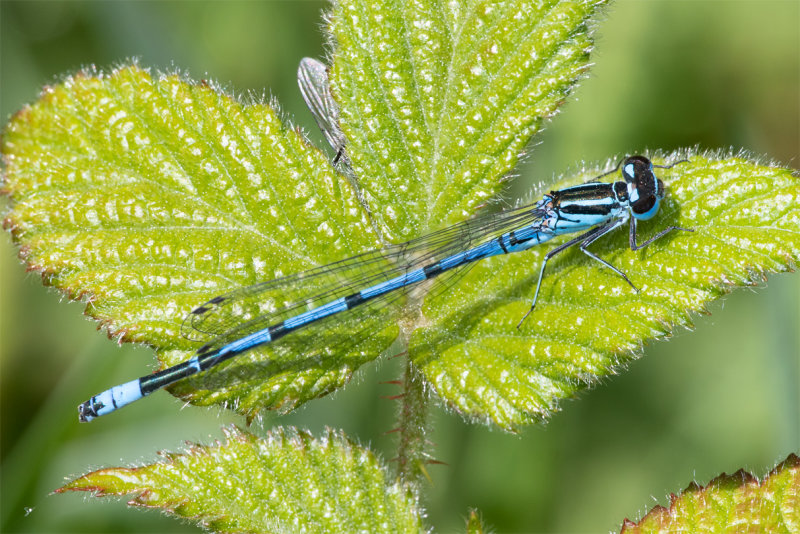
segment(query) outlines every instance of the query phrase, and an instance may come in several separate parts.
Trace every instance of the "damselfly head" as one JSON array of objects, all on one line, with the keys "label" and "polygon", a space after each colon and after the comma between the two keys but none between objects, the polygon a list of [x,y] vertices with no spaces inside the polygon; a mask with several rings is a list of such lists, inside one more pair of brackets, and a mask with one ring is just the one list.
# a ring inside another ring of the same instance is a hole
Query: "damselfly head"
[{"label": "damselfly head", "polygon": [[664,198],[665,190],[663,182],[654,175],[652,162],[644,156],[638,155],[627,158],[622,164],[622,173],[628,185],[631,213],[636,218],[642,220],[650,219],[659,211],[660,201]]}]

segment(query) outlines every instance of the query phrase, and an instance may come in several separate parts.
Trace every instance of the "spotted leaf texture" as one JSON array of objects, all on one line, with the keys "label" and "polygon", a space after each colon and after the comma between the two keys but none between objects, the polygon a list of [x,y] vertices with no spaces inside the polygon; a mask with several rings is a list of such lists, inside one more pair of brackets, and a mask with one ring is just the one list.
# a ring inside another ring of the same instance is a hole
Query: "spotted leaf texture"
[{"label": "spotted leaf texture", "polygon": [[529,140],[555,112],[588,69],[593,19],[606,1],[504,0],[465,1],[339,0],[334,9],[330,27],[337,44],[331,82],[341,107],[341,123],[349,142],[349,154],[366,202],[388,238],[400,242],[472,216],[476,208],[499,192],[504,176],[513,169]]},{"label": "spotted leaf texture", "polygon": [[723,532],[796,532],[800,530],[800,458],[793,453],[760,482],[751,474],[741,470],[731,475],[721,475],[702,488],[693,483],[679,495],[671,495],[669,507],[656,506],[637,523],[626,519],[622,529],[622,533]]},{"label": "spotted leaf texture", "polygon": [[[585,255],[576,246],[550,261],[535,310],[517,330],[516,325],[529,309],[543,255],[553,246],[540,246],[524,252],[486,260],[478,264],[443,297],[428,299],[418,321],[425,326],[415,332],[410,341],[410,355],[438,394],[453,408],[468,417],[489,421],[509,430],[548,417],[562,399],[571,397],[637,357],[644,342],[668,336],[676,325],[689,325],[691,311],[704,311],[705,304],[739,286],[754,285],[764,281],[764,273],[791,270],[800,258],[800,178],[790,170],[773,164],[761,164],[745,156],[685,151],[651,159],[659,165],[689,159],[669,169],[655,169],[667,186],[667,195],[657,216],[638,225],[639,242],[671,225],[695,230],[691,232],[675,231],[636,253],[629,250],[627,227],[592,243],[590,250],[623,271],[640,290],[637,294],[619,275]],[[587,169],[553,186],[558,187],[586,181],[614,164]],[[554,244],[575,236],[564,236]]]},{"label": "spotted leaf texture", "polygon": [[[45,281],[88,303],[86,311],[121,341],[145,342],[157,348],[162,368],[185,361],[199,345],[180,335],[180,326],[187,313],[216,295],[325,264],[464,219],[498,190],[528,140],[552,115],[588,69],[592,22],[604,1],[531,2],[510,0],[503,2],[338,2],[329,20],[339,47],[334,55],[333,88],[342,105],[342,125],[349,137],[348,158],[353,172],[337,173],[323,155],[280,119],[272,107],[260,103],[244,104],[213,86],[172,75],[153,75],[133,64],[108,73],[80,72],[43,91],[38,101],[16,114],[4,131],[2,150],[4,159],[3,190],[13,200],[5,219],[29,268],[41,272]],[[263,408],[287,410],[341,387],[359,366],[379,356],[398,334],[398,324],[371,313],[327,329],[325,339],[301,332],[277,345],[259,348],[173,386],[171,392],[194,404],[226,404],[251,417]],[[302,284],[267,302],[246,302],[246,314],[304,299]],[[371,336],[355,336],[354,328]]]},{"label": "spotted leaf texture", "polygon": [[57,491],[89,491],[97,495],[133,495],[129,505],[160,508],[172,515],[187,519],[216,532],[234,533],[277,532],[376,532],[415,533],[422,532],[421,512],[415,499],[405,488],[386,478],[387,469],[372,453],[354,443],[340,433],[331,430],[322,438],[314,438],[309,433],[289,428],[271,431],[263,440],[236,428],[229,428],[226,442],[213,446],[193,445],[184,453],[162,453],[162,461],[138,468],[112,468],[94,471],[67,484]]},{"label": "spotted leaf texture", "polygon": [[[122,341],[146,342],[158,348],[165,366],[186,360],[199,345],[181,336],[181,322],[192,309],[211,298],[234,289],[331,262],[375,247],[379,244],[350,184],[333,170],[325,156],[280,121],[274,109],[264,104],[244,105],[206,84],[193,84],[175,75],[154,77],[135,65],[106,74],[84,72],[67,78],[57,86],[45,88],[37,102],[17,113],[4,132],[2,149],[5,163],[3,189],[14,201],[3,223],[11,230],[30,269],[41,272],[46,282],[88,302],[87,311]],[[355,368],[378,355],[392,337],[378,333],[372,338],[339,351],[323,365],[308,365],[325,346],[317,345],[304,352],[304,364],[293,365],[298,355],[255,351],[199,379],[187,381],[174,390],[197,403],[234,402],[247,414],[265,405],[289,407],[328,392],[344,383]]]}]

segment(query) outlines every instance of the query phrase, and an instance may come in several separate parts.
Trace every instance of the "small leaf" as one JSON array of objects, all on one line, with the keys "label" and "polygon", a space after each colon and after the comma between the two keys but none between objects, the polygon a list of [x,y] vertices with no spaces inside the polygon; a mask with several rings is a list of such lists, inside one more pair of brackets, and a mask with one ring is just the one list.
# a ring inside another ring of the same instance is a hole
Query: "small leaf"
[{"label": "small leaf", "polygon": [[92,472],[65,485],[57,491],[90,491],[100,496],[135,494],[129,505],[161,508],[171,515],[186,518],[217,532],[393,532],[416,533],[422,531],[421,512],[415,498],[402,486],[388,479],[386,467],[371,453],[336,431],[329,430],[324,438],[316,439],[306,432],[289,429],[272,430],[264,440],[235,428],[226,431],[227,442],[213,446],[192,445],[186,453],[161,453],[164,461],[137,468],[111,468]]},{"label": "small leaf", "polygon": [[637,523],[626,519],[622,528],[622,533],[684,532],[800,532],[800,458],[792,453],[785,461],[780,464],[760,482],[751,474],[741,470],[731,475],[721,475],[702,488],[693,483],[679,495],[671,495],[669,509],[658,505]]},{"label": "small leaf", "polygon": [[467,534],[484,534],[488,532],[483,523],[480,517],[479,512],[475,509],[470,509],[466,524],[466,530]]},{"label": "small leaf", "polygon": [[[591,251],[626,273],[641,292],[637,293],[620,277],[574,247],[549,262],[536,309],[518,330],[516,325],[529,309],[544,253],[574,234],[521,253],[487,259],[474,266],[466,277],[441,296],[427,300],[411,340],[409,354],[447,405],[468,417],[491,421],[508,430],[548,417],[558,406],[558,400],[572,396],[636,358],[647,339],[666,337],[677,324],[690,325],[690,311],[703,311],[705,304],[738,286],[753,285],[766,273],[792,269],[800,257],[800,178],[785,168],[759,164],[747,158],[689,152],[670,155],[669,162],[688,157],[690,161],[659,172],[669,192],[656,218],[638,225],[639,241],[672,224],[695,232],[674,232],[639,252],[629,250],[627,232],[618,231],[592,244]],[[598,166],[556,184],[554,188],[589,180],[605,169]]]},{"label": "small leaf", "polygon": [[592,45],[589,23],[606,1],[588,0],[566,1],[497,0],[472,2],[339,0],[335,5],[330,28],[338,44],[331,79],[341,110],[341,124],[348,138],[349,154],[369,209],[391,241],[403,241],[472,216],[476,208],[500,191],[503,176],[513,169],[530,138],[541,129],[589,68],[589,55]]}]

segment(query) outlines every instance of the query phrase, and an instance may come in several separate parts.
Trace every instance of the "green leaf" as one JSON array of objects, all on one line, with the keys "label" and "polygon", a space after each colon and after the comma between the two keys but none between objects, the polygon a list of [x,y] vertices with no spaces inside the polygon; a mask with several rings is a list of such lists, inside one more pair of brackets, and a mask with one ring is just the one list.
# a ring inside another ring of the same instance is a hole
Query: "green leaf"
[{"label": "green leaf", "polygon": [[57,491],[89,491],[101,496],[135,494],[129,505],[161,508],[170,514],[188,519],[217,532],[421,532],[423,528],[421,520],[422,513],[414,496],[407,490],[387,477],[387,469],[372,453],[353,442],[339,432],[331,430],[321,439],[315,439],[309,433],[292,429],[272,430],[264,440],[233,427],[226,431],[227,442],[213,446],[193,445],[184,454],[162,453],[163,461],[136,468],[112,468],[95,471],[68,483]]},{"label": "green leaf", "polygon": [[[30,269],[42,272],[44,281],[88,302],[87,313],[101,321],[110,334],[123,341],[146,342],[160,349],[159,357],[166,367],[187,359],[197,346],[180,335],[181,320],[195,307],[213,297],[240,287],[328,263],[376,247],[378,242],[350,184],[332,169],[326,157],[280,120],[270,105],[244,105],[206,84],[191,84],[174,75],[155,78],[134,65],[108,75],[80,73],[44,90],[39,101],[16,114],[3,133],[4,191],[14,199],[6,220]],[[303,351],[304,362],[297,363],[297,353],[271,351],[268,365],[263,351],[255,351],[220,369],[220,373],[184,382],[174,389],[192,402],[205,404],[236,400],[241,411],[252,414],[263,405],[289,407],[332,390],[346,382],[355,368],[379,354],[395,335],[389,327],[386,333],[347,347],[321,365],[309,365],[326,347],[318,345]],[[234,381],[238,390],[224,389]],[[292,293],[280,297],[291,302]]]},{"label": "green leaf", "polygon": [[[6,220],[30,268],[42,272],[46,282],[88,302],[87,311],[122,341],[146,342],[158,349],[162,368],[186,360],[197,345],[179,336],[181,321],[192,309],[218,294],[334,261],[380,246],[383,238],[407,237],[466,217],[500,188],[504,174],[512,169],[522,148],[564,99],[587,68],[590,40],[587,24],[602,2],[552,2],[544,6],[514,2],[468,5],[429,3],[401,13],[408,24],[399,24],[397,5],[338,3],[331,21],[339,39],[334,82],[342,97],[343,125],[351,137],[350,157],[360,182],[345,179],[294,130],[284,125],[269,105],[244,105],[207,84],[193,84],[175,76],[154,77],[134,65],[107,74],[80,73],[44,90],[41,99],[12,118],[3,136],[4,188],[14,201]],[[172,392],[195,404],[229,403],[251,417],[263,407],[286,410],[342,386],[359,366],[377,357],[398,334],[398,325],[370,315],[372,330],[347,319],[325,332],[330,338],[308,340],[301,331],[278,346],[257,349],[172,387]],[[242,308],[243,319],[297,300],[301,295],[288,289],[263,301],[246,301]],[[406,50],[386,46],[402,39],[413,45]],[[353,338],[354,329],[373,332],[368,339]],[[375,76],[388,83],[376,92]],[[404,100],[412,92],[425,98]],[[363,61],[377,60],[365,71]],[[470,121],[455,120],[469,112]]]},{"label": "green leaf", "polygon": [[780,464],[760,482],[751,474],[741,470],[731,475],[721,475],[702,488],[692,482],[680,495],[671,495],[669,509],[658,505],[637,523],[627,520],[623,524],[622,533],[681,532],[797,532],[800,528],[800,458],[792,453],[785,461]]},{"label": "green leaf", "polygon": [[476,509],[469,509],[469,515],[466,522],[466,530],[467,534],[484,534],[488,532],[481,519],[479,513]]},{"label": "green leaf", "polygon": [[[543,255],[553,246],[539,246],[522,253],[481,261],[444,296],[428,300],[418,321],[425,325],[411,336],[409,354],[436,391],[452,408],[469,417],[492,422],[508,430],[548,417],[558,406],[558,401],[572,396],[606,376],[618,373],[623,365],[639,356],[641,346],[649,339],[667,337],[676,325],[690,325],[690,311],[703,311],[705,304],[738,286],[757,284],[766,272],[789,271],[800,258],[800,178],[787,169],[771,165],[761,165],[747,157],[689,152],[653,158],[655,163],[690,159],[667,170],[656,170],[667,186],[668,195],[657,217],[638,225],[639,242],[670,225],[692,228],[694,232],[674,232],[637,253],[629,250],[627,231],[618,231],[592,244],[591,251],[623,271],[640,290],[638,294],[620,277],[574,248],[556,257],[548,266],[536,309],[518,330],[516,325],[529,309]],[[609,166],[590,168],[557,183],[554,188],[590,180]],[[552,241],[556,244],[573,236]]]},{"label": "green leaf", "polygon": [[[266,105],[243,105],[205,84],[193,85],[173,76],[155,78],[133,65],[107,76],[79,74],[44,92],[39,102],[14,116],[4,135],[5,188],[15,201],[7,220],[30,266],[43,272],[48,282],[89,300],[88,313],[102,320],[112,335],[157,346],[164,367],[185,360],[195,346],[179,336],[180,321],[194,306],[229,290],[334,261],[379,245],[374,228],[389,237],[409,235],[463,217],[496,191],[526,140],[563,98],[586,67],[587,22],[596,10],[594,3],[554,2],[541,11],[517,3],[472,5],[416,3],[419,12],[342,1],[337,6],[331,23],[340,44],[333,78],[358,184],[354,187]],[[659,217],[639,226],[643,238],[672,223],[697,229],[694,233],[674,233],[643,251],[630,252],[622,231],[593,245],[592,250],[626,272],[642,291],[636,295],[619,276],[573,249],[550,264],[536,311],[519,330],[514,327],[528,308],[545,247],[477,264],[458,285],[389,323],[379,314],[345,318],[318,338],[301,330],[283,343],[254,350],[172,388],[195,404],[231,403],[250,417],[263,407],[287,409],[340,387],[360,365],[377,357],[404,328],[410,357],[447,405],[465,415],[510,429],[546,418],[563,399],[616,372],[651,338],[661,337],[732,286],[752,283],[756,274],[789,269],[798,257],[798,178],[786,170],[741,158],[689,153],[691,160],[661,173],[671,192]],[[242,319],[298,299],[307,288],[298,286],[243,305]],[[580,171],[554,187],[587,180],[607,169],[608,165]],[[398,26],[399,12],[409,23]],[[355,332],[373,332],[365,340]]]},{"label": "green leaf", "polygon": [[536,1],[522,0],[463,2],[339,0],[331,18],[331,30],[337,42],[331,81],[341,107],[341,122],[349,143],[348,152],[370,211],[391,241],[403,241],[472,216],[477,208],[500,192],[504,176],[513,169],[530,138],[541,129],[588,69],[592,42],[588,25],[605,1]]}]

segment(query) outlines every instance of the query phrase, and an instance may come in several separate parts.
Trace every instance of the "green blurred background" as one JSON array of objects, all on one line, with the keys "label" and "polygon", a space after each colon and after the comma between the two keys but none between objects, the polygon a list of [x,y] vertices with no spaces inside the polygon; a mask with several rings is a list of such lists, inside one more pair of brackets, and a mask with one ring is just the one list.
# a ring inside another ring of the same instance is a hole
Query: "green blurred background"
[{"label": "green blurred background", "polygon": [[[616,530],[624,518],[635,518],[693,480],[703,484],[716,475],[743,467],[761,476],[791,452],[800,452],[800,274],[771,275],[766,288],[737,292],[710,306],[711,315],[696,317],[696,331],[679,330],[671,341],[646,346],[644,358],[616,377],[564,405],[550,423],[513,435],[466,423],[437,407],[431,417],[436,458],[448,464],[431,466],[432,483],[425,492],[429,523],[439,532],[461,532],[468,507],[476,507],[497,532],[580,532]],[[598,160],[651,148],[670,149],[698,144],[701,148],[743,148],[797,168],[800,135],[800,1],[619,1],[600,25],[595,68],[552,126],[537,139],[514,190],[543,185],[580,160]],[[148,348],[117,347],[82,316],[82,306],[42,287],[37,275],[26,275],[7,234],[0,238],[1,455],[0,532],[196,532],[200,529],[152,511],[131,510],[118,500],[49,494],[66,479],[101,466],[139,464],[154,460],[158,450],[180,450],[185,439],[208,443],[221,436],[221,425],[242,420],[217,409],[186,408],[164,392],[93,425],[78,425],[75,406],[90,394],[153,369],[154,359]],[[163,2],[20,2],[0,1],[0,111],[4,119],[37,96],[40,87],[89,63],[105,69],[137,56],[142,66],[185,71],[196,79],[212,78],[239,94],[249,91],[275,97],[290,118],[321,140],[296,88],[295,69],[302,56],[322,56],[321,1]],[[289,423],[319,432],[326,425],[340,428],[390,459],[394,440],[383,433],[393,427],[395,402],[380,397],[396,393],[392,386],[378,384],[399,374],[399,359],[366,367],[345,390],[280,419],[267,415],[252,431]]]}]

